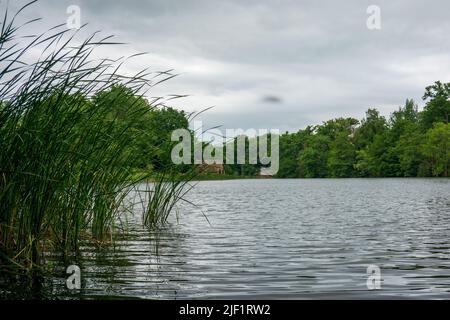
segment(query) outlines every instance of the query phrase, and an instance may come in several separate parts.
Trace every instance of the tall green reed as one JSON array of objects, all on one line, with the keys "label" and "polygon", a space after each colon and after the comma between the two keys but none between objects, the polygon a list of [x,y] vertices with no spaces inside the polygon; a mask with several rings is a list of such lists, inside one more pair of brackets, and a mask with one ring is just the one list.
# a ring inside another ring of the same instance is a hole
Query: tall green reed
[{"label": "tall green reed", "polygon": [[[78,44],[75,38],[76,34],[60,25],[43,34],[25,38],[17,36],[21,26],[16,26],[17,14],[10,18],[7,11],[3,18],[0,40],[0,260],[30,267],[39,262],[42,251],[49,247],[59,249],[66,253],[77,248],[81,239],[107,240],[113,235],[116,218],[122,213],[121,204],[133,185],[151,178],[149,173],[135,174],[132,166],[138,155],[132,152],[134,140],[133,135],[144,134],[133,127],[152,107],[148,104],[134,103],[123,106],[120,116],[111,112],[111,104],[124,99],[129,95],[142,97],[153,84],[149,79],[149,73],[143,71],[133,76],[121,76],[118,70],[122,62],[108,59],[95,60],[91,58],[92,52],[100,46],[111,45],[110,37],[98,39],[95,34]],[[165,221],[169,212],[173,209],[173,200],[180,196],[179,181],[168,188],[159,183],[159,197],[150,202],[150,215],[146,215],[145,222],[148,226]],[[91,99],[97,92],[106,92],[119,83],[130,89],[110,99]],[[37,60],[27,63],[25,59],[34,48],[43,53]]]},{"label": "tall green reed", "polygon": [[195,171],[191,171],[182,175],[168,171],[154,175],[152,183],[146,185],[146,189],[144,191],[147,195],[146,205],[143,209],[143,222],[145,226],[152,228],[166,223],[170,213],[174,211],[179,202],[186,202],[193,205],[193,203],[186,199],[186,195],[195,185],[190,182],[197,174]]}]

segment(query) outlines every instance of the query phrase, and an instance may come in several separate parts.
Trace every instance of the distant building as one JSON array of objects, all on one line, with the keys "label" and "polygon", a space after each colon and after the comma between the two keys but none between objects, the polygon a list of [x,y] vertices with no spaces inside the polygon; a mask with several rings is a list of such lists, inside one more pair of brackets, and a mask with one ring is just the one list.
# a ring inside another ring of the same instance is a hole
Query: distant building
[{"label": "distant building", "polygon": [[218,164],[214,163],[212,164],[202,163],[199,167],[199,171],[202,173],[206,173],[223,174],[225,173],[224,166],[223,164]]}]

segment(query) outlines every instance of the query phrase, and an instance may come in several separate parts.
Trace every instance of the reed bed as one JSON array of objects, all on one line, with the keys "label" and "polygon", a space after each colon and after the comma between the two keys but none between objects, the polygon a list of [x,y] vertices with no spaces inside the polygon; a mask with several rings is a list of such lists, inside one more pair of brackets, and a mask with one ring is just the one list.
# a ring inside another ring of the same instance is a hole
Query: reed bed
[{"label": "reed bed", "polygon": [[[40,264],[43,251],[50,247],[66,253],[77,250],[82,239],[102,242],[112,237],[117,219],[123,212],[121,204],[134,185],[149,180],[152,173],[135,173],[131,164],[137,162],[133,137],[144,133],[134,126],[152,109],[140,99],[133,99],[137,103],[128,104],[117,113],[111,112],[111,105],[132,97],[142,97],[154,83],[150,81],[154,75],[143,71],[133,76],[122,76],[119,71],[123,60],[113,61],[107,59],[95,60],[91,58],[93,51],[100,46],[117,45],[108,37],[99,39],[96,34],[81,42],[75,41],[76,33],[66,29],[64,25],[57,26],[46,33],[25,38],[18,35],[21,26],[16,25],[17,14],[11,17],[6,11],[1,25],[0,44],[0,263],[10,263],[29,268]],[[148,211],[144,217],[145,224],[149,226],[164,222],[176,203],[184,194],[185,183],[167,181],[168,175],[161,175],[150,201]],[[129,88],[123,94],[102,99],[97,93],[106,92],[119,84]],[[41,57],[30,62],[24,60],[36,48],[42,52]],[[20,10],[25,10],[32,2]]]}]

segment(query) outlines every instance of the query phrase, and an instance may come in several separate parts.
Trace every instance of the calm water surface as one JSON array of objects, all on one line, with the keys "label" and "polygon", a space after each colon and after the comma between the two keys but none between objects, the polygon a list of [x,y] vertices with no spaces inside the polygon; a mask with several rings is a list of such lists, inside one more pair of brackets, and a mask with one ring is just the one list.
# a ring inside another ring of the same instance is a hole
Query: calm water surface
[{"label": "calm water surface", "polygon": [[[83,288],[76,296],[86,298],[109,298],[113,297],[181,299],[189,298],[298,299],[331,298],[369,299],[386,298],[450,298],[450,179],[362,179],[274,180],[240,180],[199,182],[188,198],[198,206],[183,205],[179,208],[178,221],[174,215],[166,228],[150,233],[141,227],[140,219],[126,221],[131,234],[117,239],[114,250],[110,248],[99,250],[93,247],[83,247],[84,257],[81,262]],[[367,265],[377,265],[381,271],[381,290],[367,290]],[[72,296],[64,287],[64,278],[51,280],[51,294],[61,297]]]}]

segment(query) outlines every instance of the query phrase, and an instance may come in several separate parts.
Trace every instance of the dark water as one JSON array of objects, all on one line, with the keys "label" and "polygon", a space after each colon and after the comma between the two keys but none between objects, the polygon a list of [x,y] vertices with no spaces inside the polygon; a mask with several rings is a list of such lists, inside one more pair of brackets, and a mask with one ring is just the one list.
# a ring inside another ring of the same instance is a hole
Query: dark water
[{"label": "dark water", "polygon": [[[92,247],[83,247],[83,259],[79,262],[82,273],[82,290],[74,292],[66,289],[64,277],[57,277],[44,283],[47,296],[97,298],[110,298],[114,297],[179,299],[190,298],[300,299],[329,298],[371,299],[384,298],[450,298],[450,179],[321,179],[317,180],[241,180],[200,182],[188,198],[199,206],[182,205],[178,210],[179,221],[174,216],[167,228],[151,233],[140,226],[140,219],[127,221],[130,235],[119,238],[115,243],[115,249],[107,248],[102,250]],[[369,290],[366,285],[368,265],[377,265],[381,272],[381,290]]]}]

